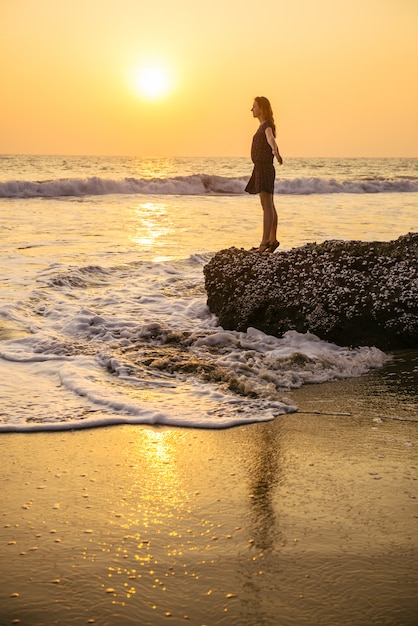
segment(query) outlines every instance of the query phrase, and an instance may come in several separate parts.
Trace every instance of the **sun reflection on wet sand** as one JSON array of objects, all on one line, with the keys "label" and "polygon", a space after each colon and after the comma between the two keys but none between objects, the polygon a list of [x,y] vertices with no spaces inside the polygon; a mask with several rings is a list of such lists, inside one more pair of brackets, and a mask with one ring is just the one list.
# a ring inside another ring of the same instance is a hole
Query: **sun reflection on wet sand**
[{"label": "sun reflection on wet sand", "polygon": [[202,431],[156,427],[122,427],[63,433],[40,433],[29,438],[19,435],[1,438],[4,484],[13,480],[14,489],[7,489],[2,502],[4,549],[8,561],[0,581],[0,598],[9,623],[18,619],[39,626],[47,613],[50,623],[64,623],[70,626],[103,621],[110,624],[163,624],[168,616],[175,623],[233,625],[274,624],[278,614],[284,626],[294,623],[338,623],[344,626],[372,621],[376,615],[411,617],[416,568],[415,511],[413,481],[416,476],[416,447],[407,444],[415,432],[415,424],[377,425],[366,417],[353,419],[296,414],[271,422],[222,431]]},{"label": "sun reflection on wet sand", "polygon": [[[167,592],[169,581],[175,574],[177,559],[183,556],[183,533],[180,529],[182,517],[191,511],[187,507],[187,495],[180,485],[176,464],[176,445],[178,433],[163,429],[140,429],[140,436],[131,441],[125,488],[119,501],[115,502],[109,522],[111,528],[109,540],[104,550],[108,555],[107,578],[101,585],[105,592],[112,596],[112,603],[122,607],[138,593],[141,597],[146,609],[156,611],[164,601],[162,594]],[[166,565],[169,558],[172,566]]]}]

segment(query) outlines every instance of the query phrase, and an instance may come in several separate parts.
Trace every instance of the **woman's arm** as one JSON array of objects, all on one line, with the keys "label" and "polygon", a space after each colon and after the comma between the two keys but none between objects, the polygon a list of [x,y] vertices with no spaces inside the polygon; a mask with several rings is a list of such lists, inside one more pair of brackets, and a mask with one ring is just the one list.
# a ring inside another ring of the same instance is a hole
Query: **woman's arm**
[{"label": "woman's arm", "polygon": [[267,127],[265,131],[266,137],[267,140],[271,148],[273,153],[277,160],[280,165],[282,165],[283,161],[278,148],[275,138],[273,134],[273,131],[271,127]]}]

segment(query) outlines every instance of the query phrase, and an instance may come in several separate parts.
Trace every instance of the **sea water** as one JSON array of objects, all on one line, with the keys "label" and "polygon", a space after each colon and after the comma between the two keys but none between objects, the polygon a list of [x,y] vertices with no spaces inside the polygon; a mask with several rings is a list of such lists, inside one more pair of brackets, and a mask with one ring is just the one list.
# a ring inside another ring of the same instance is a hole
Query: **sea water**
[{"label": "sea water", "polygon": [[[0,431],[32,431],[82,428],[119,423],[135,423],[217,428],[271,419],[298,409],[286,397],[286,392],[303,385],[359,376],[383,365],[389,357],[373,346],[351,349],[322,341],[313,335],[291,331],[277,339],[251,327],[245,333],[224,330],[207,307],[202,268],[218,250],[235,246],[249,249],[260,243],[262,214],[258,198],[243,192],[252,168],[248,158],[187,158],[57,157],[8,155],[0,157],[0,226],[1,230],[0,323]],[[277,170],[275,202],[279,215],[279,251],[329,239],[390,240],[418,229],[418,159],[289,159]]]}]

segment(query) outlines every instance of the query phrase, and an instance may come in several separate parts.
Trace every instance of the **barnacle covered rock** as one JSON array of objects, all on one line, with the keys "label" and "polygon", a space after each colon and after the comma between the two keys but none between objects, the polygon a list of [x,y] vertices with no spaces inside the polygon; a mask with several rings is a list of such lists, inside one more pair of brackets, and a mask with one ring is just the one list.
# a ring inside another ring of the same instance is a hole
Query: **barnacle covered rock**
[{"label": "barnacle covered rock", "polygon": [[308,244],[302,247],[269,255],[233,248],[219,251],[204,268],[205,284],[210,310],[218,316],[219,322],[224,328],[244,331],[250,326],[279,337],[290,329],[303,333],[309,331],[326,340],[342,345],[374,345],[382,349],[418,348],[418,233],[408,233],[393,242],[327,241],[321,244]]}]

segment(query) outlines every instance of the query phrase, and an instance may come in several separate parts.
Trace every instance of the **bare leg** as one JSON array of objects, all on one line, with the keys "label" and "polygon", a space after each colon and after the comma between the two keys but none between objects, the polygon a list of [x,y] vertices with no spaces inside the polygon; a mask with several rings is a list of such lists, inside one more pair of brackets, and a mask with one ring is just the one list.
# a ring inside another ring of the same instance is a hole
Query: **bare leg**
[{"label": "bare leg", "polygon": [[274,204],[273,195],[266,192],[260,192],[260,199],[263,210],[263,232],[262,241],[259,248],[259,252],[263,252],[268,246],[267,244],[274,243],[277,238],[276,234],[277,228],[277,213]]},{"label": "bare leg", "polygon": [[272,226],[270,232],[269,238],[270,244],[274,243],[278,240],[277,239],[278,215],[275,207],[273,194],[271,197],[273,209],[273,219]]}]

